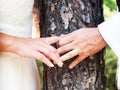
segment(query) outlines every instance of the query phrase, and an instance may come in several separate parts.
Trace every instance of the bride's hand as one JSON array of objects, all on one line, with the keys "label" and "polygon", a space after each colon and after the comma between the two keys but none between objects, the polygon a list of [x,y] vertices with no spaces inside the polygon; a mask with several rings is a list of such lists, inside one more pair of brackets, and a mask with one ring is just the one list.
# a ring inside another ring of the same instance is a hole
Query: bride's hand
[{"label": "bride's hand", "polygon": [[1,34],[0,32],[0,36],[3,38],[0,39],[1,43],[1,45],[0,45],[2,49],[0,51],[11,52],[24,57],[36,58],[36,59],[40,60],[46,64],[50,67],[53,67],[54,66],[52,62],[49,60],[53,60],[53,62],[54,62],[60,67],[62,67],[62,63],[63,64],[59,59],[59,55],[56,49],[49,44],[51,44],[55,43],[59,41],[59,37],[55,37],[43,38],[25,38],[12,36],[4,34]]}]

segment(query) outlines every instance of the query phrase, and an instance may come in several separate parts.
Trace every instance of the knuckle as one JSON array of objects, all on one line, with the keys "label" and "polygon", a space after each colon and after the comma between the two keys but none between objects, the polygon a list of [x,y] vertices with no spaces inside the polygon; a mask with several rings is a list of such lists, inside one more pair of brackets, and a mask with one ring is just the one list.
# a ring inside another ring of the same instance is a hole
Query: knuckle
[{"label": "knuckle", "polygon": [[36,58],[40,59],[44,59],[44,55],[40,54],[36,56],[38,57]]},{"label": "knuckle", "polygon": [[49,50],[44,51],[47,53],[45,54],[49,54],[48,55],[52,53],[52,52],[53,51]]},{"label": "knuckle", "polygon": [[59,43],[60,47],[61,46],[64,44],[61,40]]},{"label": "knuckle", "polygon": [[57,50],[53,49],[52,51],[54,54],[58,53]]},{"label": "knuckle", "polygon": [[48,49],[49,54],[52,53],[54,53],[58,51],[53,47],[51,45],[49,51]]},{"label": "knuckle", "polygon": [[46,48],[43,48],[42,52],[45,54],[50,54],[51,50],[50,52],[50,49]]},{"label": "knuckle", "polygon": [[62,51],[66,51],[66,47],[61,47],[60,50]]},{"label": "knuckle", "polygon": [[69,53],[68,55],[69,57],[73,57],[75,55],[73,53]]},{"label": "knuckle", "polygon": [[80,43],[81,42],[77,40],[75,41],[74,41],[73,45],[76,46],[78,46]]}]

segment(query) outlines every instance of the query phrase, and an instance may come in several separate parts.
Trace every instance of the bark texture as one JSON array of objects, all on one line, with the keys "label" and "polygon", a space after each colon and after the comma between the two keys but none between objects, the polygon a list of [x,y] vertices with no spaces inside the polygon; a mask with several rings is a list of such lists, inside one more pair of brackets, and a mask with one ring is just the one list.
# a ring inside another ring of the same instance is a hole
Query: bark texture
[{"label": "bark texture", "polygon": [[[53,36],[58,36],[61,34],[66,34],[74,31],[80,28],[85,27],[95,27],[100,23],[103,21],[102,1],[103,0],[40,0],[40,6],[39,4],[40,14],[40,23],[41,35],[42,37]],[[56,66],[54,68],[50,68],[45,65],[44,66],[44,90],[105,90],[106,80],[104,70],[105,65],[104,64],[104,59],[103,50],[98,53],[85,59],[85,60],[80,63],[73,69],[72,70],[68,69],[68,65],[77,57],[75,57],[72,59],[65,62],[64,61],[64,66],[61,68],[60,68]],[[59,47],[58,44],[53,45],[57,48]]]}]

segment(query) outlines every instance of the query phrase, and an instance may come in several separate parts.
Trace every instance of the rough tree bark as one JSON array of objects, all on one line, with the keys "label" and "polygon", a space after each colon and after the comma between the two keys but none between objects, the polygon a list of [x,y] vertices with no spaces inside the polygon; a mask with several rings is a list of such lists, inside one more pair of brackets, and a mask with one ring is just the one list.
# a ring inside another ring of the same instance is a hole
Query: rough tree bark
[{"label": "rough tree bark", "polygon": [[[57,35],[58,36],[61,34],[66,34],[83,27],[95,27],[104,20],[103,17],[102,4],[102,0],[40,0],[40,6],[39,4],[40,12],[40,23],[41,35],[42,37],[53,36]],[[73,69],[72,70],[68,69],[68,65],[75,59],[75,57],[72,59],[65,62],[63,67],[61,68],[60,68],[56,66],[54,68],[50,68],[45,65],[44,66],[44,90],[105,90],[106,82],[104,70],[105,65],[104,64],[104,56],[103,54],[104,50],[103,50],[98,53],[85,59],[85,60],[80,63]],[[53,45],[57,48],[59,47],[57,43],[56,45]]]}]

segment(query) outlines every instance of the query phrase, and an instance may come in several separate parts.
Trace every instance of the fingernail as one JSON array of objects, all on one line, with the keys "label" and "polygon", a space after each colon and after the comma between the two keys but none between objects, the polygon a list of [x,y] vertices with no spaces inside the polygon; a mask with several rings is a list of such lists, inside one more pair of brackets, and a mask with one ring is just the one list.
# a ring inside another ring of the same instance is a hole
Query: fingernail
[{"label": "fingernail", "polygon": [[54,67],[54,65],[52,64],[50,64],[50,67]]},{"label": "fingernail", "polygon": [[69,69],[72,69],[73,67],[74,66],[69,66]]},{"label": "fingernail", "polygon": [[61,62],[59,64],[61,68],[63,65],[63,63]]}]

